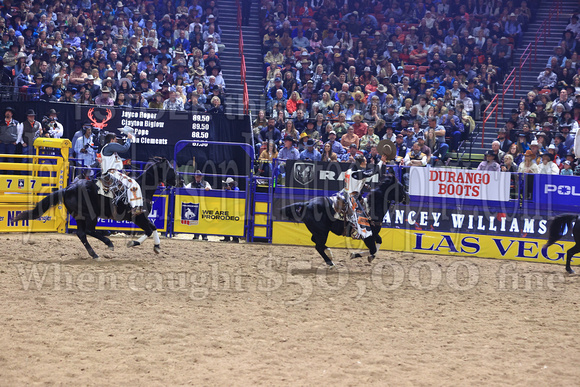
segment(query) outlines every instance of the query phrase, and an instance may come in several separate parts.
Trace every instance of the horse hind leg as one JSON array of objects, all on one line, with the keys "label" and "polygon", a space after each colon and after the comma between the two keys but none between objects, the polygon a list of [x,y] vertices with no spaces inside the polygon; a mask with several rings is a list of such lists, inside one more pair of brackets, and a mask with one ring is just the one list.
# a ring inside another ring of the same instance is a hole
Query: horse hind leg
[{"label": "horse hind leg", "polygon": [[86,224],[84,220],[77,220],[77,233],[76,231],[77,236],[82,243],[85,247],[90,256],[94,259],[98,259],[99,257],[93,249],[89,243],[87,239],[86,226]]},{"label": "horse hind leg", "polygon": [[109,247],[108,248],[112,251],[114,250],[114,246],[110,239],[104,235],[99,231],[98,232],[95,228],[97,224],[97,219],[93,219],[95,220],[87,220],[85,221],[86,227],[85,231],[87,235],[94,237],[94,238],[99,240]]},{"label": "horse hind leg", "polygon": [[566,271],[570,274],[574,274],[575,272],[571,267],[571,263],[572,257],[576,254],[580,252],[580,246],[577,242],[574,246],[567,251],[566,262]]},{"label": "horse hind leg", "polygon": [[332,260],[334,257],[332,251],[325,245],[326,241],[325,237],[323,241],[322,238],[315,238],[313,235],[311,239],[315,244],[315,248],[316,250],[321,256],[329,267],[334,267],[335,265],[333,261]]},{"label": "horse hind leg", "polygon": [[87,231],[87,235],[89,235],[99,240],[108,246],[109,250],[114,251],[114,246],[111,240],[98,231]]}]

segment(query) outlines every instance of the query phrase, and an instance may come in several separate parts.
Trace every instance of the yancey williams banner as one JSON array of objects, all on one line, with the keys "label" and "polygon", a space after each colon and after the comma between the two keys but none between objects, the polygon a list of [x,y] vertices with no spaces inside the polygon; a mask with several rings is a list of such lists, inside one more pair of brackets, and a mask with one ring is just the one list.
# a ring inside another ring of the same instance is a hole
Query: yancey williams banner
[{"label": "yancey williams banner", "polygon": [[457,169],[443,169],[419,167],[413,167],[410,169],[409,188],[409,194],[413,196],[445,197],[452,198],[460,198],[495,201],[509,201],[510,195],[510,174],[508,173]]}]

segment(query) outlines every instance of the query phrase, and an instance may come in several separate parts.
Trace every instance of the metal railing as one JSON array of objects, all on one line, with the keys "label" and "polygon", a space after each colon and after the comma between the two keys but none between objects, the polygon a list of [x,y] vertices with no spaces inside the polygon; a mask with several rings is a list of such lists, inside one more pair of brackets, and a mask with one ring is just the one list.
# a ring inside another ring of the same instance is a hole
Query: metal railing
[{"label": "metal railing", "polygon": [[[483,148],[485,139],[485,128],[487,123],[495,112],[495,123],[494,127],[497,128],[498,124],[498,120],[499,104],[501,103],[501,117],[504,118],[504,114],[505,96],[512,87],[513,98],[516,99],[516,83],[518,90],[521,90],[522,69],[528,64],[530,70],[532,70],[532,64],[537,62],[537,49],[538,45],[542,39],[547,45],[547,37],[551,32],[551,28],[552,18],[559,18],[562,11],[562,0],[556,0],[554,3],[554,12],[551,12],[547,19],[542,23],[536,32],[535,42],[528,44],[520,56],[518,66],[513,68],[504,80],[502,84],[501,101],[498,93],[487,106],[482,115],[482,120],[481,143]],[[491,109],[488,115],[485,114]]]}]

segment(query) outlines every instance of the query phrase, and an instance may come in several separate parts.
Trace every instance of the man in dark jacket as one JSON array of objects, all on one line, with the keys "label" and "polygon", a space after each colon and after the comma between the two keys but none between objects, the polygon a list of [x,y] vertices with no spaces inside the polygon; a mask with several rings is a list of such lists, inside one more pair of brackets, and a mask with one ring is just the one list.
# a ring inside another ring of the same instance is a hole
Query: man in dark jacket
[{"label": "man in dark jacket", "polygon": [[40,122],[35,120],[36,114],[33,109],[29,109],[26,114],[27,118],[24,122],[20,123],[17,127],[18,137],[16,141],[16,153],[20,153],[25,154],[31,153],[35,134],[41,130],[42,126]]},{"label": "man in dark jacket", "polygon": [[4,113],[5,117],[0,124],[0,154],[16,154],[16,146],[18,135],[17,127],[19,123],[15,120],[13,118],[14,109],[11,107],[7,107]]}]

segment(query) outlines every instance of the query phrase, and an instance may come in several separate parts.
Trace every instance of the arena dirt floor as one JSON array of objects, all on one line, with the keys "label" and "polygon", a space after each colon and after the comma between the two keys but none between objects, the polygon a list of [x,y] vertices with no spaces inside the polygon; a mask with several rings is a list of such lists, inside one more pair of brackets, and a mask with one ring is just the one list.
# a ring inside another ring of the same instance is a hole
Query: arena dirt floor
[{"label": "arena dirt floor", "polygon": [[32,235],[2,234],[0,270],[0,380],[1,386],[51,385],[411,385],[577,385],[580,377],[580,315],[579,311],[580,277],[564,275],[564,266],[494,260],[381,252],[371,266],[365,259],[349,260],[347,250],[334,250],[340,267],[329,272],[312,248],[182,240],[162,240],[163,253],[157,257],[152,251],[152,241],[132,250],[125,247],[126,238],[113,238],[117,248],[112,253],[96,240],[90,240],[102,258],[91,260],[75,235],[39,234]]}]

